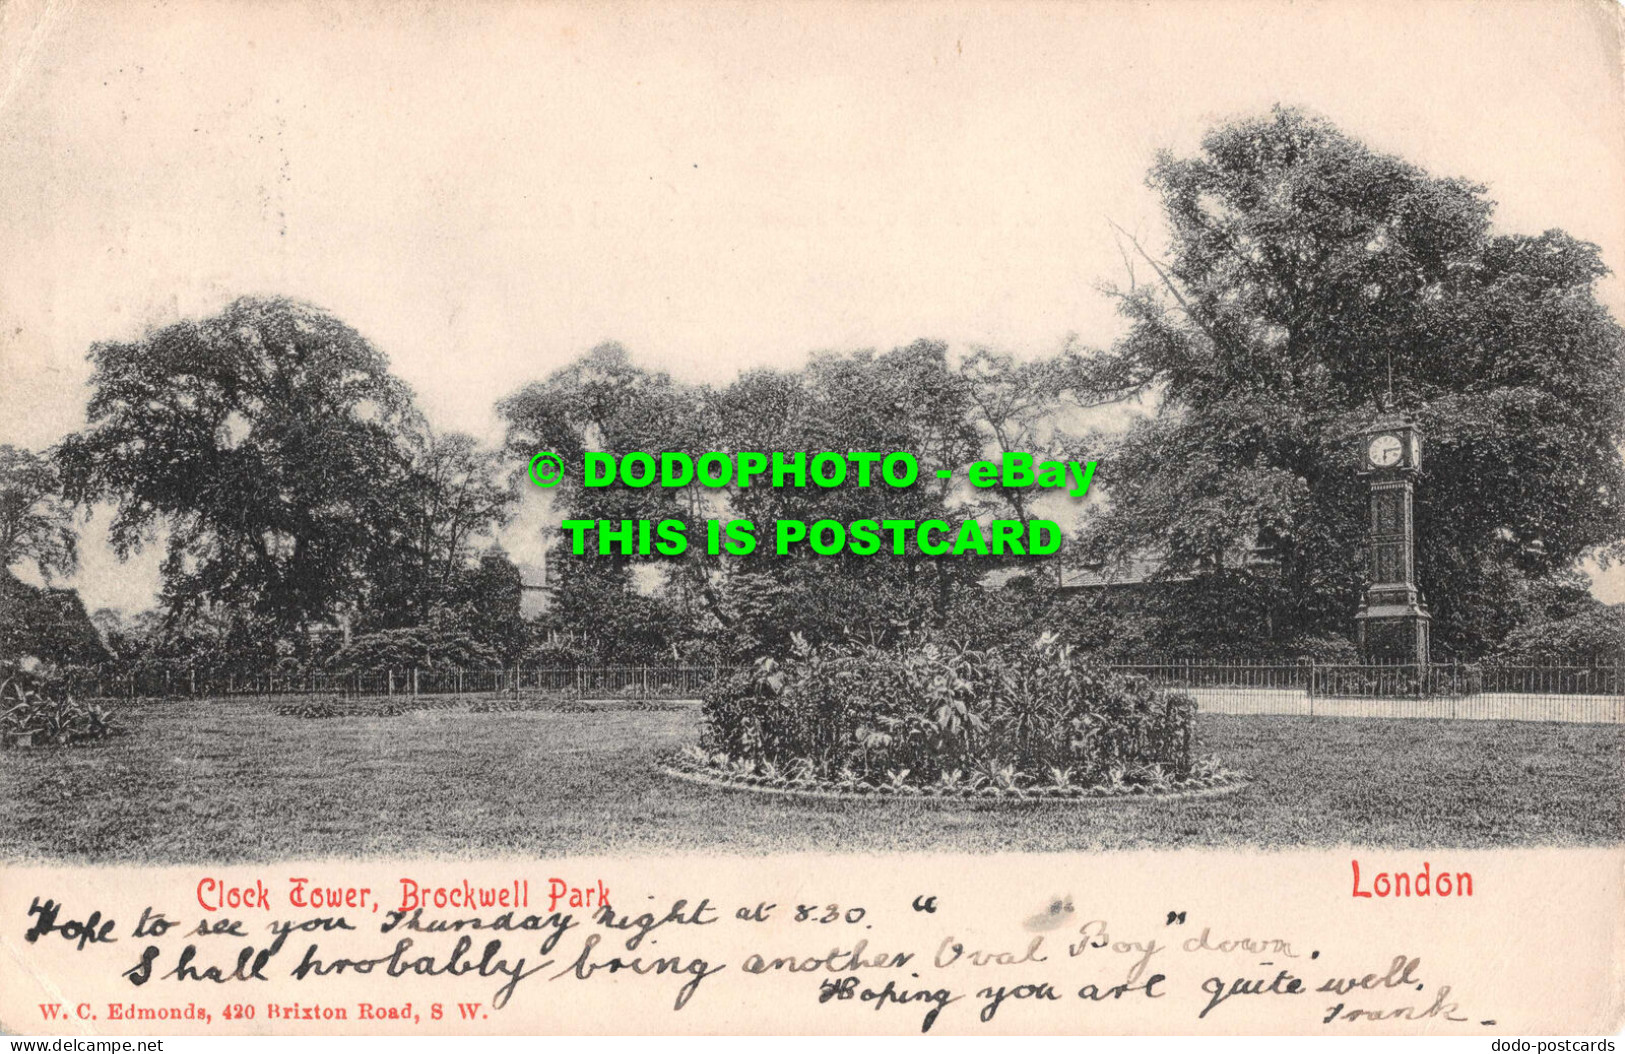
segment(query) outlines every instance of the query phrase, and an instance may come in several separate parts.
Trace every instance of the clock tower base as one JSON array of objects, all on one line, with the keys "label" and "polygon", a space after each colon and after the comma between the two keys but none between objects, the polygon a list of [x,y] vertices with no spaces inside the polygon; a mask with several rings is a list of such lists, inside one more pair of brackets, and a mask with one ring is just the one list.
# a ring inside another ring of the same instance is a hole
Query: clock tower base
[{"label": "clock tower base", "polygon": [[1426,667],[1430,661],[1430,615],[1422,604],[1419,593],[1415,589],[1383,590],[1375,589],[1370,590],[1356,617],[1360,650],[1364,661],[1375,663],[1396,663]]}]

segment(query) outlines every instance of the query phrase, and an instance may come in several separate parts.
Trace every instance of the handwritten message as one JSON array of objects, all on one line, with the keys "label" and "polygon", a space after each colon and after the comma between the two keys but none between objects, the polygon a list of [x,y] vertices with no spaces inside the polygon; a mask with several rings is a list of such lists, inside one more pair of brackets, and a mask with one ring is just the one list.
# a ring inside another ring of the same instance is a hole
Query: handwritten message
[{"label": "handwritten message", "polygon": [[810,897],[803,882],[742,900],[695,885],[657,894],[626,878],[624,865],[615,875],[528,872],[428,879],[350,868],[343,882],[312,874],[196,875],[133,908],[43,888],[8,898],[7,943],[57,963],[59,998],[8,1008],[7,1026],[45,1032],[77,1025],[91,1031],[270,1031],[294,1029],[505,1031],[565,1005],[594,1005],[607,1029],[630,1013],[655,1029],[681,1031],[687,1019],[726,1020],[742,1006],[839,1031],[923,1032],[1133,1030],[1154,1021],[1165,1031],[1252,1029],[1264,1020],[1282,1032],[1407,1030],[1475,1035],[1497,1035],[1496,1008],[1421,950],[1433,937],[1396,930],[1379,940],[1329,946],[1308,927],[1243,928],[1172,901],[1159,909],[1114,909],[1074,893],[1038,897],[1020,911],[1018,893],[1004,893],[1001,910],[925,884],[865,899]]}]

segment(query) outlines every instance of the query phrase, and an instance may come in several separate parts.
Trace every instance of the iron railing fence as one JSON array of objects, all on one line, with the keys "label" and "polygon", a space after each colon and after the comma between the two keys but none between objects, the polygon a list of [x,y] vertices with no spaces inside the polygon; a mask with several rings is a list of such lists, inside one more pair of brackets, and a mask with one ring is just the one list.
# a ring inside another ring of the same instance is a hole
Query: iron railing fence
[{"label": "iron railing fence", "polygon": [[1375,716],[1625,723],[1625,663],[1585,663],[1538,665],[1446,662],[1426,665],[1394,663],[1245,662],[1199,660],[1170,660],[1115,664],[1114,670],[1145,676],[1157,685],[1190,691],[1202,710],[1216,713],[1321,716]]},{"label": "iron railing fence", "polygon": [[437,695],[552,694],[575,697],[698,698],[715,679],[732,672],[733,667],[713,666],[629,665],[621,666],[479,670],[432,668],[338,672],[312,671],[247,673],[199,673],[195,671],[146,671],[114,675],[82,670],[68,675],[68,689],[82,698],[110,699],[191,698],[201,697],[258,698],[312,696],[354,698]]},{"label": "iron railing fence", "polygon": [[[1447,662],[1424,667],[1395,663],[1342,663],[1161,659],[1111,664],[1111,670],[1146,677],[1156,685],[1190,691],[1202,711],[1227,714],[1420,717],[1625,723],[1625,662],[1537,665]],[[110,700],[217,697],[233,698],[449,696],[462,695],[554,695],[582,699],[698,699],[715,680],[740,668],[730,666],[622,665],[616,666],[482,670],[427,668],[336,673],[318,671],[208,674],[159,670],[115,675],[84,670],[70,676],[70,690],[80,697]]]},{"label": "iron railing fence", "polygon": [[1526,664],[1443,662],[1423,666],[1401,663],[1349,663],[1157,659],[1113,663],[1111,668],[1189,687],[1221,687],[1304,690],[1319,695],[1343,695],[1381,697],[1396,695],[1465,695],[1483,693],[1625,695],[1625,663]]}]

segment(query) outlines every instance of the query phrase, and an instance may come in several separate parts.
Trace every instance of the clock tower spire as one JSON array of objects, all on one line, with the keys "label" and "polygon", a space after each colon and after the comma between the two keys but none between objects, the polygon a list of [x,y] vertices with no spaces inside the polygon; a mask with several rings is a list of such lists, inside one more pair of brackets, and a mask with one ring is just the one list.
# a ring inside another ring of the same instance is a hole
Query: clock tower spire
[{"label": "clock tower spire", "polygon": [[1421,437],[1412,419],[1385,409],[1360,437],[1359,474],[1368,481],[1370,507],[1368,580],[1364,598],[1356,617],[1361,653],[1367,661],[1428,665],[1430,615],[1415,581],[1413,493],[1415,478],[1421,467]]}]

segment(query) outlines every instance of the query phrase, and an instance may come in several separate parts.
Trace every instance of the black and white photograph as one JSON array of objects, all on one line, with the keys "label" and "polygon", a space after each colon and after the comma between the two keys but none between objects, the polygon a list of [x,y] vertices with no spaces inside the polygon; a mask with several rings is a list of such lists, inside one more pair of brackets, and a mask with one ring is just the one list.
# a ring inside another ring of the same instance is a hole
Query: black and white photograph
[{"label": "black and white photograph", "polygon": [[[14,0],[0,9],[0,934],[15,954],[0,972],[0,1027],[21,1036],[705,1032],[1455,1035],[1617,1034],[1625,885],[1625,99],[1621,8],[1612,2],[528,3]],[[1469,979],[1524,935],[1534,964],[1573,946],[1573,976]],[[434,918],[554,934],[461,942]],[[836,874],[898,895],[867,903],[808,887]],[[942,891],[999,887],[1002,915]],[[570,1016],[614,991],[619,1019]],[[1534,918],[1567,873],[1573,903]],[[1090,895],[1127,897],[1108,927]]]}]

